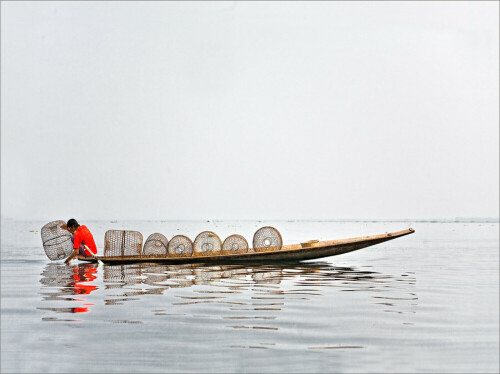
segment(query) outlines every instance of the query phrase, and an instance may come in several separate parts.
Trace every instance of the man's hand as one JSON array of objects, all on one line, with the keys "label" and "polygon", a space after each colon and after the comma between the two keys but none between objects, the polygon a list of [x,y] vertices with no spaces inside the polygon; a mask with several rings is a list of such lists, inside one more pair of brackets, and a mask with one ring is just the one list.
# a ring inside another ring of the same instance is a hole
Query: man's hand
[{"label": "man's hand", "polygon": [[61,228],[70,232],[71,232],[67,226],[65,222],[64,224],[63,224],[60,226]]},{"label": "man's hand", "polygon": [[77,249],[75,249],[71,255],[64,261],[65,264],[69,264],[70,261],[78,255],[79,251],[78,247]]}]

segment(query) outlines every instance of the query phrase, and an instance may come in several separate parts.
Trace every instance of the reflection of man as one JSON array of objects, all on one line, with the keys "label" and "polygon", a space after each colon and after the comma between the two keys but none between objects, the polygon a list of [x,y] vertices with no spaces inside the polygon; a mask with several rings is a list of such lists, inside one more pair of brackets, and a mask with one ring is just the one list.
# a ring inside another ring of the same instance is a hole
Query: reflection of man
[{"label": "reflection of man", "polygon": [[62,228],[67,230],[73,234],[72,239],[74,252],[65,260],[65,263],[69,263],[72,259],[78,255],[85,257],[90,257],[97,254],[97,248],[93,237],[91,233],[87,227],[83,225],[79,225],[77,221],[73,219],[68,220],[67,224],[62,226]]},{"label": "reflection of man", "polygon": [[[96,279],[97,270],[95,264],[84,264],[82,267],[81,263],[79,266],[73,268],[73,276],[72,276],[75,281],[73,287],[73,293],[76,295],[87,295],[97,289],[96,285],[89,284],[85,282],[91,282]],[[71,313],[85,313],[89,311],[88,306],[95,304],[90,303],[86,303],[84,299],[74,299],[75,301],[79,301],[84,302],[84,307],[78,307],[72,308]]]},{"label": "reflection of man", "polygon": [[80,304],[79,306],[66,308],[67,307],[41,307],[37,309],[52,311],[58,313],[82,313],[89,312],[91,307],[95,304],[88,301],[86,295],[89,295],[99,288],[92,282],[96,280],[98,273],[97,264],[93,263],[87,263],[71,266],[67,266],[56,263],[49,263],[41,275],[40,283],[46,286],[50,286],[54,291],[44,295],[42,299],[44,305],[48,301],[58,300],[62,297],[66,299]]},{"label": "reflection of man", "polygon": [[75,295],[79,294],[81,295],[85,294],[89,294],[93,291],[97,289],[97,286],[95,285],[84,283],[87,282],[91,282],[96,279],[97,270],[94,264],[85,264],[84,266],[80,266],[73,268],[73,276],[72,276],[75,281],[73,289]]}]

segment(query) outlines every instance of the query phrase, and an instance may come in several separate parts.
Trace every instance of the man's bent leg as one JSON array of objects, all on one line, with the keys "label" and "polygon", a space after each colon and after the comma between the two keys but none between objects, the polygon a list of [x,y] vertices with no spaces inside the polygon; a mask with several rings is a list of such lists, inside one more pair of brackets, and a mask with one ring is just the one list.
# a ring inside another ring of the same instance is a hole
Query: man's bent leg
[{"label": "man's bent leg", "polygon": [[[82,243],[78,249],[77,255],[78,254],[84,257],[91,257],[87,255],[85,251],[85,245]],[[75,234],[72,234],[71,239],[72,243],[74,243]]]},{"label": "man's bent leg", "polygon": [[85,252],[85,248],[84,244],[81,244],[78,250],[79,251],[79,255],[80,255],[84,257],[91,257]]}]

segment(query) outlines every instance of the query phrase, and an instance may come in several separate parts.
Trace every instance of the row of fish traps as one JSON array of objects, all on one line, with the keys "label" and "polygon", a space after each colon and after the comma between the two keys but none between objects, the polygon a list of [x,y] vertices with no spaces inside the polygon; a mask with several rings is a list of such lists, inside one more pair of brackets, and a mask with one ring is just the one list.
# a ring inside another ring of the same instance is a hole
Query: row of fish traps
[{"label": "row of fish traps", "polygon": [[222,242],[218,235],[211,231],[204,231],[197,235],[194,241],[183,235],[177,235],[168,240],[162,233],[154,233],[149,236],[142,247],[143,238],[141,233],[136,231],[122,230],[109,230],[105,233],[104,254],[105,257],[125,256],[136,256],[138,255],[160,257],[183,257],[240,254],[267,251],[279,251],[282,247],[282,237],[278,230],[273,227],[265,226],[256,231],[253,238],[253,248],[249,248],[248,242],[243,236],[235,234],[229,236]]}]

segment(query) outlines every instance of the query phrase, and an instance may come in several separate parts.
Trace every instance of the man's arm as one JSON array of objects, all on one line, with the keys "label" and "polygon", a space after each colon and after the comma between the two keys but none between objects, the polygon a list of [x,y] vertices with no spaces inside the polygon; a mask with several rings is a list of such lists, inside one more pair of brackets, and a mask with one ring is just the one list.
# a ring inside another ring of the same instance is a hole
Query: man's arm
[{"label": "man's arm", "polygon": [[79,250],[77,247],[73,252],[64,262],[66,264],[67,264],[74,258],[78,255],[79,251]]},{"label": "man's arm", "polygon": [[[79,247],[80,243],[79,242],[75,249],[75,243],[73,246],[74,251],[71,254],[65,261],[65,264],[67,264],[74,258],[78,255],[79,251]],[[62,229],[66,230],[72,234],[73,234],[69,229],[65,223],[64,222],[61,226]],[[78,236],[79,238],[79,235],[75,235],[75,239],[74,242],[76,242],[76,237]],[[81,238],[78,240],[81,241]]]}]

